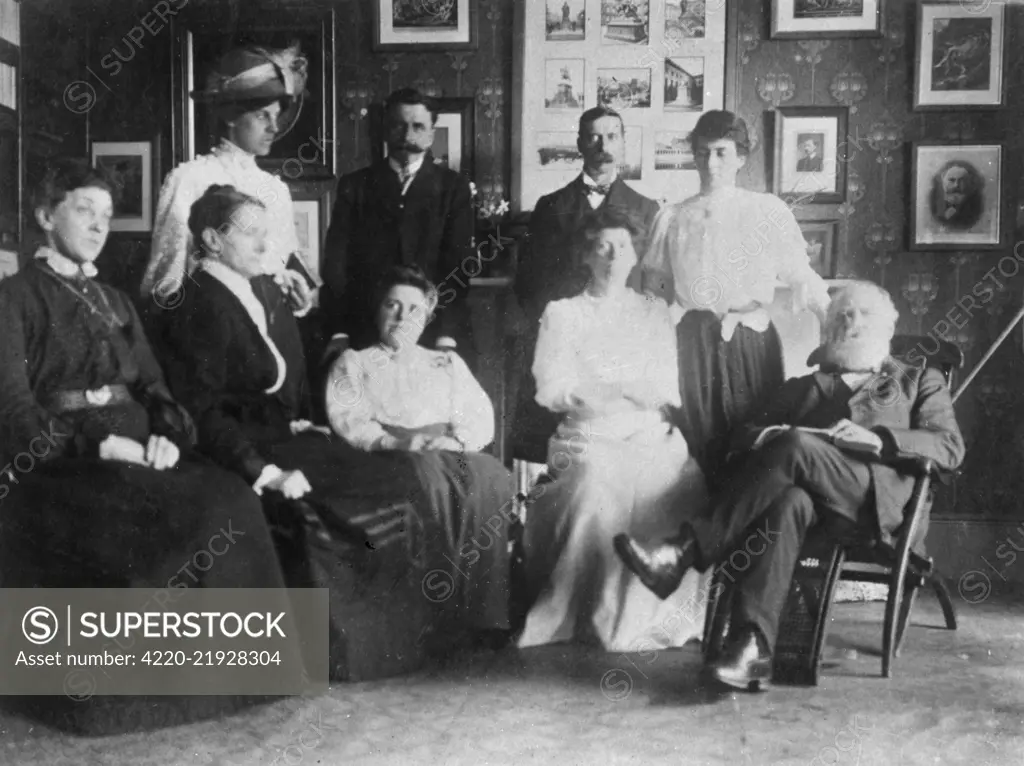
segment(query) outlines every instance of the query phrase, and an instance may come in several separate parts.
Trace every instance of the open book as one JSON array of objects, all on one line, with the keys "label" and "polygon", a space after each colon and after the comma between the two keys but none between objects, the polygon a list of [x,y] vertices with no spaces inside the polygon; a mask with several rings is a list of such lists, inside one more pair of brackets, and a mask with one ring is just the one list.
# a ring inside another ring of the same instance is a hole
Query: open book
[{"label": "open book", "polygon": [[832,443],[841,449],[878,456],[882,453],[876,444],[848,438],[838,438],[833,434],[834,428],[816,428],[800,426],[782,425],[775,425],[768,427],[761,431],[754,443],[752,448],[757,449],[764,445],[767,441],[783,432],[794,429],[807,433],[816,435]]}]

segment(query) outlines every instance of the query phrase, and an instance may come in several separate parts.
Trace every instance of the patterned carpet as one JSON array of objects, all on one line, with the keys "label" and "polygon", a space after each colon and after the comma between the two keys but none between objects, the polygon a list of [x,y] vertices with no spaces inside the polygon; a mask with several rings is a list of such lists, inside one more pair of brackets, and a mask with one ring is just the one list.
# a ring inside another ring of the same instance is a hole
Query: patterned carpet
[{"label": "patterned carpet", "polygon": [[777,687],[760,695],[718,693],[702,686],[696,648],[645,655],[610,655],[579,647],[555,647],[477,655],[445,668],[383,682],[338,686],[319,699],[288,699],[215,722],[102,739],[71,738],[19,717],[0,718],[0,764],[27,766],[143,766],[154,765],[227,766],[405,764],[800,764],[966,764],[1019,764],[1024,743],[1024,670],[1019,661],[1024,645],[1023,606],[960,603],[961,629],[955,633],[935,628],[942,619],[931,599],[923,595],[892,681],[879,676],[880,603],[837,605],[822,684],[816,688]]}]

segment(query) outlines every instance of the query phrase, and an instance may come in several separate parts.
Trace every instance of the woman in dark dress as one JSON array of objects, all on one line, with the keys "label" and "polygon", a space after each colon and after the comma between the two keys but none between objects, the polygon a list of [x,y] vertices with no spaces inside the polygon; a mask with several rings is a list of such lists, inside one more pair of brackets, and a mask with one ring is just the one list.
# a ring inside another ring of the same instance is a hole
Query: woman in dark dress
[{"label": "woman in dark dress", "polygon": [[[272,312],[253,296],[250,280],[262,272],[266,243],[266,216],[262,203],[230,186],[213,185],[194,203],[188,225],[204,251],[169,335],[172,356],[167,368],[173,391],[196,416],[201,447],[219,463],[242,476],[256,491],[302,499],[317,510],[332,533],[345,533],[341,526],[358,527],[380,548],[397,536],[406,539],[411,559],[426,572],[423,591],[446,583],[426,579],[447,560],[458,563],[461,549],[468,553],[472,547],[470,535],[484,524],[482,512],[469,523],[465,517],[423,512],[443,505],[435,497],[442,482],[446,498],[452,490],[441,475],[428,485],[408,453],[368,454],[350,446],[325,427],[318,427],[303,419],[309,409],[304,356],[297,325],[287,312]],[[507,536],[490,546],[497,550],[493,570],[481,581],[487,592],[478,611],[454,608],[456,626],[476,630],[507,630]],[[413,516],[362,523],[359,511],[404,505]],[[431,599],[425,599],[457,608],[458,599]],[[481,540],[488,541],[504,533],[504,522],[493,522],[501,531]],[[476,573],[477,569],[463,565],[462,571]]]},{"label": "woman in dark dress", "polygon": [[[0,487],[0,583],[5,587],[147,586],[280,588],[285,586],[259,500],[237,477],[190,456],[192,425],[188,415],[171,396],[141,328],[138,316],[126,294],[96,281],[94,262],[106,240],[113,208],[110,180],[80,160],[55,160],[36,193],[35,216],[48,241],[21,272],[0,282],[0,469],[4,473]],[[205,571],[192,564],[195,553],[208,547],[213,536],[231,534],[226,550]]]}]

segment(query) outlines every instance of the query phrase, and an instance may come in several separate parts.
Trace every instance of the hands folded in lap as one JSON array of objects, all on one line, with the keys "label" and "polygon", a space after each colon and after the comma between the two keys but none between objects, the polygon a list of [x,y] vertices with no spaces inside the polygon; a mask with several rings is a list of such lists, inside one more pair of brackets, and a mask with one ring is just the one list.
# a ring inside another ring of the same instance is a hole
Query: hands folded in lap
[{"label": "hands folded in lap", "polygon": [[146,445],[126,437],[115,435],[109,435],[99,446],[99,458],[106,460],[115,460],[143,465],[158,470],[165,470],[176,465],[180,456],[178,448],[174,443],[162,436],[151,435]]}]

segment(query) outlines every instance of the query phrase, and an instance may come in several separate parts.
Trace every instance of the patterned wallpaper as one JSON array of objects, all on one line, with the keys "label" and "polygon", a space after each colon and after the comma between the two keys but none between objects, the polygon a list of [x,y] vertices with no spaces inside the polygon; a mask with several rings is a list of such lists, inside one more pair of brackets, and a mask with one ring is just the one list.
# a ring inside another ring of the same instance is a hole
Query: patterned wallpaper
[{"label": "patterned wallpaper", "polygon": [[434,97],[475,97],[475,152],[474,167],[475,181],[481,195],[508,198],[510,163],[508,136],[511,116],[512,35],[514,0],[478,0],[478,49],[474,51],[374,53],[371,49],[372,15],[369,2],[349,3],[338,25],[336,40],[339,172],[343,174],[364,166],[374,158],[375,147],[371,145],[371,105],[382,101],[394,89],[411,85]]},{"label": "patterned wallpaper", "polygon": [[[848,195],[844,204],[802,205],[796,215],[802,220],[839,219],[838,276],[870,278],[884,286],[893,296],[902,315],[899,331],[956,341],[966,353],[965,374],[972,369],[1021,306],[1024,289],[1024,270],[1013,256],[1013,243],[1024,239],[1024,210],[1020,166],[1024,137],[1019,128],[1024,111],[1024,51],[1020,50],[1024,28],[1024,7],[1010,7],[1006,15],[1009,55],[1006,70],[1006,106],[997,111],[913,112],[916,3],[887,2],[887,35],[882,39],[768,40],[768,3],[758,0],[741,0],[737,4],[734,68],[727,80],[727,97],[755,132],[758,140],[742,181],[751,188],[764,189],[772,150],[765,140],[767,122],[776,106],[849,106]],[[1006,209],[1017,228],[1006,251],[921,252],[907,250],[911,145],[920,139],[970,143],[1005,141],[1004,174],[1011,180]],[[1020,515],[1018,498],[1024,496],[1024,410],[1018,390],[1024,367],[1021,329],[1017,328],[957,403],[957,413],[968,444],[968,458],[955,485],[937,493],[935,514],[977,517],[1010,517]],[[957,303],[973,294],[980,307],[965,312]],[[935,349],[930,340],[922,350]]]}]

